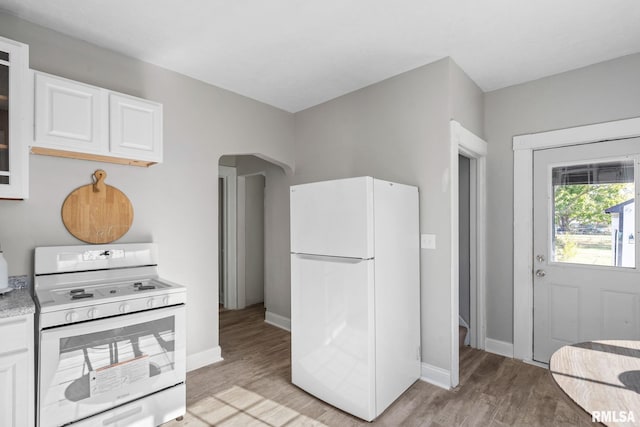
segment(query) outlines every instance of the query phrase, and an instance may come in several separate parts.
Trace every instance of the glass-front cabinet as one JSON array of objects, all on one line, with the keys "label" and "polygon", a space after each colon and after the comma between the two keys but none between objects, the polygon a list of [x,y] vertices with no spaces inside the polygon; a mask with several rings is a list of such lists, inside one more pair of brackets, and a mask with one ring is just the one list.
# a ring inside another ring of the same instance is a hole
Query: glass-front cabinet
[{"label": "glass-front cabinet", "polygon": [[27,120],[29,104],[28,85],[28,46],[24,44],[0,37],[0,199],[24,199],[28,197],[28,124]]}]

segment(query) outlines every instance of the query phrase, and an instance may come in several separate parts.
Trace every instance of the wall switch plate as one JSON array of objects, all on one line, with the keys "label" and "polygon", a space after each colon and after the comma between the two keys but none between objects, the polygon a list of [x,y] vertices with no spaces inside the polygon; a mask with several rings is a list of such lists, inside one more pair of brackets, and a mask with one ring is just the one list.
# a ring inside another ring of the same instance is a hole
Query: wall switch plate
[{"label": "wall switch plate", "polygon": [[424,249],[436,249],[436,235],[434,234],[421,234],[421,248]]}]

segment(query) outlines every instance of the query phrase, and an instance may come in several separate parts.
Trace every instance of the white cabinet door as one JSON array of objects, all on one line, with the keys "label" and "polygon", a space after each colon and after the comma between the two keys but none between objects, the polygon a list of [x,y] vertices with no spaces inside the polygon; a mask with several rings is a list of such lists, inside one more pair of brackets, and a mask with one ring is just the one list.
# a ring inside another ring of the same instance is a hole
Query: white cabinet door
[{"label": "white cabinet door", "polygon": [[374,254],[373,229],[373,179],[369,177],[354,178],[320,182],[292,186],[290,192],[291,226],[291,252],[320,255],[366,259],[373,258]]},{"label": "white cabinet door", "polygon": [[26,315],[0,319],[0,334],[2,341],[0,348],[0,426],[14,427],[33,426],[35,409],[34,404],[34,390],[33,315]]},{"label": "white cabinet door", "polygon": [[29,386],[30,380],[29,371],[34,362],[32,353],[26,349],[6,354],[0,354],[0,403],[0,425],[8,427],[20,427],[33,425],[33,399],[31,396],[33,389]]},{"label": "white cabinet door", "polygon": [[105,109],[105,93],[103,89],[43,73],[35,72],[35,145],[50,148],[99,154],[104,154],[108,151],[107,142],[107,115]]},{"label": "white cabinet door", "polygon": [[120,94],[111,93],[109,98],[110,110],[110,150],[114,155],[158,162],[162,162],[162,105],[157,103]]},{"label": "white cabinet door", "polygon": [[29,53],[27,45],[0,37],[0,198],[15,199],[24,199],[28,197],[28,146],[24,142],[28,133],[28,61]]}]

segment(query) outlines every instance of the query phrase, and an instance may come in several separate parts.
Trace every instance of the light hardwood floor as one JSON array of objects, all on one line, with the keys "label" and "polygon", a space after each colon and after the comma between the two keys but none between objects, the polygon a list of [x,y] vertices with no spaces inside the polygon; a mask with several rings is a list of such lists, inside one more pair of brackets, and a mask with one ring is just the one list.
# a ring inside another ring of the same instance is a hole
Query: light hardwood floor
[{"label": "light hardwood floor", "polygon": [[371,424],[362,421],[328,405],[292,385],[290,381],[290,333],[264,323],[264,307],[258,305],[236,311],[223,311],[220,315],[220,341],[225,361],[188,373],[187,378],[187,414],[182,422],[175,421],[165,424],[170,427],[241,426],[352,426],[368,424],[386,426],[594,426],[589,415],[569,401],[556,386],[547,370],[492,354],[468,348],[461,349],[460,386],[453,390],[447,391],[419,380]]}]

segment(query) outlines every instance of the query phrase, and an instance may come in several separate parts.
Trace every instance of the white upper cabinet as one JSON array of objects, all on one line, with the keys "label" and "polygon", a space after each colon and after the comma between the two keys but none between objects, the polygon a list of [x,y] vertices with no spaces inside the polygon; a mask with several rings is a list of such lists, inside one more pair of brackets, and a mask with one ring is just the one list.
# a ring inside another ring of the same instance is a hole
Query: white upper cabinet
[{"label": "white upper cabinet", "polygon": [[115,93],[111,93],[109,97],[110,119],[110,152],[118,155],[157,162],[162,161],[162,105],[145,100]]},{"label": "white upper cabinet", "polygon": [[36,71],[35,76],[35,114],[34,122],[35,130],[31,153],[144,166],[162,162],[162,105],[158,103]]},{"label": "white upper cabinet", "polygon": [[27,45],[0,37],[0,198],[9,199],[24,199],[28,197],[28,106],[28,61],[29,53]]},{"label": "white upper cabinet", "polygon": [[35,143],[42,146],[91,153],[105,153],[108,149],[108,142],[106,129],[108,117],[105,110],[105,92],[99,88],[70,80],[37,72],[35,76]]}]

